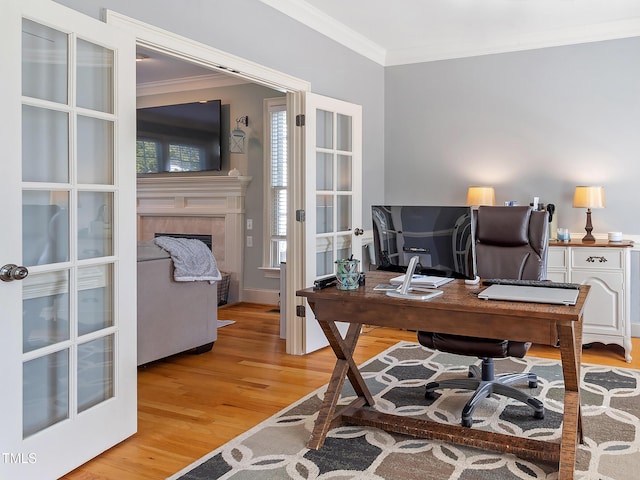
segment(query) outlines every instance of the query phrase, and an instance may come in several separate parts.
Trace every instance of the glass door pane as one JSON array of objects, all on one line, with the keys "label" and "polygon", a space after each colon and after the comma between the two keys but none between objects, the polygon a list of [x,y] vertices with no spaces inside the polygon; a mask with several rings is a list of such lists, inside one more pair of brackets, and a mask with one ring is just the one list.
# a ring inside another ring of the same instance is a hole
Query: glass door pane
[{"label": "glass door pane", "polygon": [[78,259],[82,260],[87,259],[113,255],[112,226],[111,220],[113,217],[113,194],[108,192],[87,192],[83,191],[78,193]]},{"label": "glass door pane", "polygon": [[82,344],[78,346],[77,377],[79,386],[78,391],[78,411],[82,412],[114,396],[114,379],[113,336],[111,335]]},{"label": "glass door pane", "polygon": [[79,284],[78,293],[78,335],[80,336],[109,327],[113,325],[113,269],[111,264],[85,267],[78,268],[78,280]]},{"label": "glass door pane", "polygon": [[335,258],[333,248],[333,239],[330,237],[321,237],[316,239],[316,270],[318,276],[324,276],[334,274],[334,264]]},{"label": "glass door pane", "polygon": [[70,339],[69,306],[69,272],[65,270],[35,274],[31,274],[23,280],[23,352],[26,353]]},{"label": "glass door pane", "polygon": [[23,265],[28,266],[42,265],[54,263],[65,262],[69,260],[70,243],[69,234],[69,191],[63,190],[23,190],[22,213]]},{"label": "glass door pane", "polygon": [[101,112],[114,113],[114,52],[98,45],[79,39],[76,44],[77,50],[77,106]]},{"label": "glass door pane", "polygon": [[69,417],[69,353],[68,348],[60,351],[25,362],[23,368],[23,438],[26,438]]},{"label": "glass door pane", "polygon": [[316,146],[319,148],[325,148],[329,149],[333,148],[334,144],[333,140],[334,136],[334,131],[333,127],[334,123],[334,115],[332,112],[318,109],[316,115]]},{"label": "glass door pane", "polygon": [[352,132],[352,117],[347,115],[341,114],[337,114],[336,120],[337,122],[337,129],[336,136],[337,142],[336,149],[346,152],[352,152],[352,141],[353,137]]},{"label": "glass door pane", "polygon": [[85,184],[104,184],[109,185],[113,184],[114,174],[113,170],[114,154],[114,126],[112,121],[84,116],[78,116],[78,179],[78,183]]},{"label": "glass door pane", "polygon": [[66,105],[68,96],[68,38],[67,34],[37,23],[27,19],[23,19],[22,24],[22,95]]},{"label": "glass door pane", "polygon": [[69,181],[69,116],[67,112],[59,111],[27,105],[22,106],[22,174],[24,182],[50,182],[65,183]]}]

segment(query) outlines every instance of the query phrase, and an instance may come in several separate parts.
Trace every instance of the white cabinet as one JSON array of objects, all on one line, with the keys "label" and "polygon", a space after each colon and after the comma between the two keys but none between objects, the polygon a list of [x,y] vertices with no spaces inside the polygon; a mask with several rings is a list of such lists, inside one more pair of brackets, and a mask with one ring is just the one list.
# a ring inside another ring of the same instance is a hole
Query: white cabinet
[{"label": "white cabinet", "polygon": [[631,362],[630,302],[629,297],[630,275],[630,254],[632,242],[610,243],[601,239],[593,243],[585,244],[573,241],[568,243],[552,242],[549,249],[547,269],[547,278],[553,281],[587,284],[591,286],[585,307],[583,330],[583,344],[598,342],[605,344],[616,344],[624,348],[626,362]]}]

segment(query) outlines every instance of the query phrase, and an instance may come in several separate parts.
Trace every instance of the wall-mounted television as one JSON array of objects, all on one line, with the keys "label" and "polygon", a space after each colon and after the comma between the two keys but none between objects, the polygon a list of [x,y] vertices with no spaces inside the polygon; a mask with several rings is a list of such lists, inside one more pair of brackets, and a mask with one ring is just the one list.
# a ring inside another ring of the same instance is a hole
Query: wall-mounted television
[{"label": "wall-mounted television", "polygon": [[143,108],[137,109],[137,136],[136,169],[139,174],[174,172],[212,171],[221,170],[221,100],[211,100],[211,101]]},{"label": "wall-mounted television", "polygon": [[372,207],[373,233],[377,269],[398,272],[405,272],[412,257],[419,256],[419,262],[415,272],[420,274],[468,279],[475,279],[476,275],[475,240],[472,208],[460,206],[399,206],[381,205]]}]

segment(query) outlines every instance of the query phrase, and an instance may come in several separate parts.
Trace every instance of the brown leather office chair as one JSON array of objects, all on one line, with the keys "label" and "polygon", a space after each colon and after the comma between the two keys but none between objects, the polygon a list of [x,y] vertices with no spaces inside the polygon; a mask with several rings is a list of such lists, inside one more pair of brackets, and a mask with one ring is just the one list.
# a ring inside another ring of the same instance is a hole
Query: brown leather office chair
[{"label": "brown leather office chair", "polygon": [[[534,211],[529,207],[496,207],[480,206],[477,212],[475,224],[477,272],[481,278],[496,278],[541,280],[546,278],[546,270],[548,243],[548,213],[543,211]],[[544,409],[541,401],[514,387],[510,384],[527,381],[530,388],[537,388],[537,376],[532,373],[494,375],[494,358],[524,357],[532,343],[470,337],[419,331],[417,335],[419,343],[429,348],[451,353],[478,357],[482,359],[481,366],[473,365],[469,368],[469,378],[453,379],[430,382],[426,387],[426,398],[433,398],[435,390],[447,388],[476,390],[462,411],[462,425],[469,427],[473,424],[472,415],[474,410],[481,401],[493,393],[504,395],[526,403],[534,409],[534,418],[544,418]]]}]

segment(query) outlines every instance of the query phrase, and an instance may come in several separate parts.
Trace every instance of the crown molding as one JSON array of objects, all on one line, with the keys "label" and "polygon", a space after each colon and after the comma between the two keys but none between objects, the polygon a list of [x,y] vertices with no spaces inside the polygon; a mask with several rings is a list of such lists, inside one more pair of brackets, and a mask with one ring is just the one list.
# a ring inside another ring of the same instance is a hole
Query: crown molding
[{"label": "crown molding", "polygon": [[320,10],[303,1],[289,0],[259,0],[263,3],[337,42],[359,54],[381,65],[384,65],[387,53],[385,49],[342,23],[329,16]]},{"label": "crown molding", "polygon": [[417,46],[412,48],[388,50],[377,44],[304,1],[288,0],[259,0],[263,3],[298,21],[350,49],[384,66],[392,66],[433,61],[536,49],[625,38],[640,36],[640,18],[634,18],[538,32],[482,41],[473,38],[468,41],[454,41]]},{"label": "crown molding", "polygon": [[454,42],[390,51],[387,54],[385,66],[393,66],[442,60],[512,52],[603,41],[635,37],[640,36],[640,18],[631,19],[567,28],[524,34],[481,43],[459,42]]},{"label": "crown molding", "polygon": [[209,74],[160,81],[141,83],[137,85],[137,97],[162,94],[215,88],[245,84],[250,82],[242,78],[218,74]]}]

